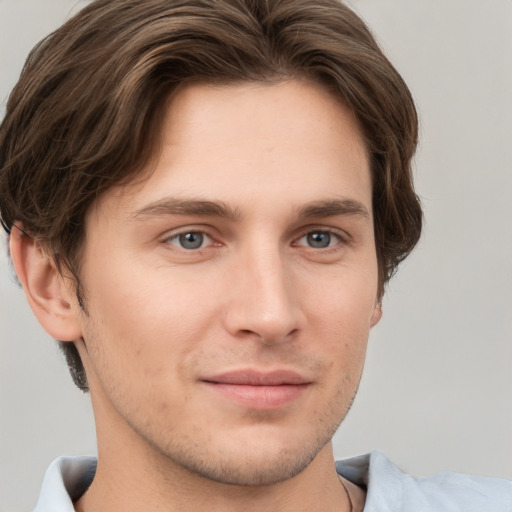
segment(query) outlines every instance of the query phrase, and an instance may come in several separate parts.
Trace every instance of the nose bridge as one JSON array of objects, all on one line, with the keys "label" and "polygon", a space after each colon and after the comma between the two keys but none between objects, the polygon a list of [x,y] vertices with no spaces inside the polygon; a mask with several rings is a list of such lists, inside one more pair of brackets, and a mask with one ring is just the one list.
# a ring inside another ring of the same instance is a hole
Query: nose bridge
[{"label": "nose bridge", "polygon": [[244,250],[239,262],[238,282],[230,306],[229,318],[231,319],[230,327],[232,331],[256,334],[263,342],[272,343],[283,341],[292,333],[300,327],[300,310],[297,298],[294,293],[294,286],[292,273],[280,247],[278,243],[267,242],[251,244]]}]

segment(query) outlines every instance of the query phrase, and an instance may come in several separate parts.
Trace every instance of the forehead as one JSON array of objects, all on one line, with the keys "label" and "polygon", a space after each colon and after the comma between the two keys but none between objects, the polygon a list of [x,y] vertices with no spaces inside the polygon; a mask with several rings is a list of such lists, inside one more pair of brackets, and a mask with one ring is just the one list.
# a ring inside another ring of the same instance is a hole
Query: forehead
[{"label": "forehead", "polygon": [[354,199],[363,203],[371,212],[371,180],[366,147],[357,121],[351,111],[322,86],[306,81],[291,80],[275,84],[249,84],[223,85],[194,84],[182,87],[175,91],[166,104],[159,149],[153,161],[137,179],[127,185],[108,191],[104,202],[117,203],[128,213],[141,208],[146,203],[168,195],[185,199],[189,197],[227,201],[236,207],[262,201],[284,203],[300,209],[301,203],[332,197]]}]

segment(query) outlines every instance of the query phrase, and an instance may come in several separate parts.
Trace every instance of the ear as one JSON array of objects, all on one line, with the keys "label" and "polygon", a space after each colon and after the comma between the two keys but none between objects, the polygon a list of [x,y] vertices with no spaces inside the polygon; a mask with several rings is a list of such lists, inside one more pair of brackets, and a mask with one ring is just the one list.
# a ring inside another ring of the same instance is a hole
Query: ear
[{"label": "ear", "polygon": [[380,320],[382,316],[382,306],[380,301],[378,301],[375,306],[375,308],[372,313],[370,320],[370,327],[373,328]]},{"label": "ear", "polygon": [[63,277],[56,267],[55,263],[40,243],[20,230],[18,226],[13,226],[9,239],[10,251],[14,267],[25,293],[30,306],[43,328],[55,339],[61,341],[72,341],[80,339],[82,335],[79,320],[79,308],[74,297],[73,288],[69,280]]}]

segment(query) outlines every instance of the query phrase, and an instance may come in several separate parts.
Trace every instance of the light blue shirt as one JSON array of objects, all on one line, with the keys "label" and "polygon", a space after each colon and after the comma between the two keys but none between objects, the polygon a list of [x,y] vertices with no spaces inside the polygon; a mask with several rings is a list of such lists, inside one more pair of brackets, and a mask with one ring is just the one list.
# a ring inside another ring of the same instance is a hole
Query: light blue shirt
[{"label": "light blue shirt", "polygon": [[[338,473],[356,484],[368,488],[364,512],[512,512],[512,481],[453,473],[441,473],[427,477],[413,477],[405,474],[389,461],[383,453],[377,452],[337,462],[336,467]],[[96,457],[61,457],[53,462],[46,473],[38,503],[33,512],[74,512],[73,502],[83,494],[93,480],[96,469]]]}]

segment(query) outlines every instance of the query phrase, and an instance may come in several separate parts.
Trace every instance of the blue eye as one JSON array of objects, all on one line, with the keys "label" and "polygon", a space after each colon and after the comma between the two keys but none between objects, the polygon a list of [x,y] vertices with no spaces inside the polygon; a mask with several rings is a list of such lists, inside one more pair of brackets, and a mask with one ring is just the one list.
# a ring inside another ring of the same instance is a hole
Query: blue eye
[{"label": "blue eye", "polygon": [[208,239],[209,241],[209,237],[203,233],[199,232],[195,232],[191,231],[191,232],[182,233],[169,238],[169,242],[174,245],[176,245],[183,249],[188,250],[193,250],[201,248]]},{"label": "blue eye", "polygon": [[322,232],[314,232],[312,233],[307,233],[306,237],[308,245],[314,248],[325,248],[329,246],[331,242],[331,237],[330,233]]},{"label": "blue eye", "polygon": [[327,231],[311,231],[299,239],[300,245],[305,245],[317,249],[321,249],[328,248],[340,242],[340,237],[334,233]]}]

